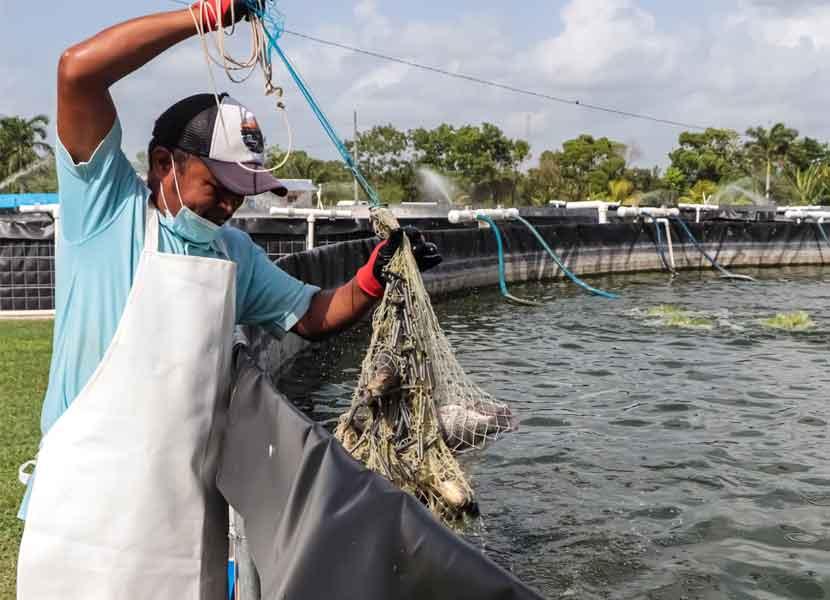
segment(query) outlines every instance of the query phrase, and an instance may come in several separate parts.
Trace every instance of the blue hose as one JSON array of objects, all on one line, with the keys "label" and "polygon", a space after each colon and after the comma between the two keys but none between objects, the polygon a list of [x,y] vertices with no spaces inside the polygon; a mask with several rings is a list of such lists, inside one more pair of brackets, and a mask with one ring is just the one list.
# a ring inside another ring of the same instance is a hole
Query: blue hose
[{"label": "blue hose", "polygon": [[817,221],[816,225],[824,241],[829,245],[830,245],[830,239],[828,239],[828,236],[823,227],[822,223]]},{"label": "blue hose", "polygon": [[271,63],[270,52],[275,51],[282,61],[301,93],[304,97],[329,138],[341,156],[344,162],[368,197],[372,206],[377,207],[381,204],[378,194],[361,173],[359,167],[306,84],[302,78],[279,45],[277,41],[281,32],[281,26],[279,22],[274,16],[267,13],[260,4],[259,0],[247,0],[247,7],[263,22],[263,29],[268,39],[269,49],[268,63]]},{"label": "blue hose", "polygon": [[501,233],[497,225],[493,219],[486,215],[478,215],[477,219],[482,221],[488,224],[493,232],[497,242],[498,255],[499,283],[501,293],[507,300],[519,304],[534,306],[541,306],[541,303],[516,297],[510,294],[507,287],[505,272],[505,266],[503,245]]},{"label": "blue hose", "polygon": [[729,279],[749,281],[755,281],[755,279],[749,276],[735,274],[722,267],[713,257],[709,255],[695,237],[684,221],[678,217],[672,217],[672,220],[676,222],[681,228],[698,251],[711,263],[713,267],[720,271],[723,277]]},{"label": "blue hose", "polygon": [[618,295],[595,288],[586,283],[569,270],[561,259],[552,249],[534,226],[521,216],[516,216],[517,220],[526,226],[541,244],[551,258],[568,278],[579,287],[592,294],[609,299],[619,299]]}]

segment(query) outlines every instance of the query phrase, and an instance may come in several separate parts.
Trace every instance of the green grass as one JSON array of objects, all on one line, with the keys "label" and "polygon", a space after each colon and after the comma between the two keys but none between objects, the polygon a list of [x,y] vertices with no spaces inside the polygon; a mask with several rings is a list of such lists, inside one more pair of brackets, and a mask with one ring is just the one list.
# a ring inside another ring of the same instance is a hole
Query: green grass
[{"label": "green grass", "polygon": [[16,515],[24,489],[18,480],[18,466],[35,456],[40,437],[40,410],[48,379],[53,327],[52,320],[39,321],[0,321],[0,411],[0,599],[11,599],[15,597],[16,564],[22,525]]}]

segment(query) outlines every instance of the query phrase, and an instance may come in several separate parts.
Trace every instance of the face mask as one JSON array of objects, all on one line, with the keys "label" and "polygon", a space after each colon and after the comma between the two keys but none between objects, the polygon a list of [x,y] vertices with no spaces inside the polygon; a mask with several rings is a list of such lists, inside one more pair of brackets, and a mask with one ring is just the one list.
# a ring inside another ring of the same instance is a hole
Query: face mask
[{"label": "face mask", "polygon": [[200,216],[187,207],[183,202],[174,165],[173,170],[175,187],[180,200],[180,208],[175,217],[170,213],[165,197],[163,185],[160,185],[161,197],[165,213],[163,221],[165,226],[174,233],[187,241],[200,246],[208,246],[217,238],[220,226]]}]

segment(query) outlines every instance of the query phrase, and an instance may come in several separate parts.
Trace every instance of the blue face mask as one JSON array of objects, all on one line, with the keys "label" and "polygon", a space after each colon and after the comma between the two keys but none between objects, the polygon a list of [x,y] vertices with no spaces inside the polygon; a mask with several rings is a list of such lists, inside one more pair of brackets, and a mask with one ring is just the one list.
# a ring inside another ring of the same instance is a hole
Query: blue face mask
[{"label": "blue face mask", "polygon": [[220,231],[220,226],[198,215],[184,204],[180,191],[174,166],[173,168],[174,180],[181,207],[175,217],[170,213],[164,193],[163,185],[160,186],[161,197],[165,211],[162,221],[168,229],[183,239],[195,245],[207,247],[215,241]]}]

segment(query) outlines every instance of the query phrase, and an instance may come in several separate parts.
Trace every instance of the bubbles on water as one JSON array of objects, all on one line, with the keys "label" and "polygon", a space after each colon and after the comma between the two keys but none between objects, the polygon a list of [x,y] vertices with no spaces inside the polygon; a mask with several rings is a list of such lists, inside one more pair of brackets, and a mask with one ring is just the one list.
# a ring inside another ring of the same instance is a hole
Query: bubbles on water
[{"label": "bubbles on water", "polygon": [[713,329],[715,325],[715,320],[704,313],[687,310],[675,305],[666,304],[657,306],[647,310],[645,314],[646,319],[653,325],[670,328],[697,330],[704,330],[708,331]]},{"label": "bubbles on water", "polygon": [[738,316],[725,309],[713,310],[692,310],[673,304],[661,304],[647,309],[635,308],[628,312],[630,316],[654,327],[706,332],[716,330],[722,332],[741,333],[762,332],[814,332],[818,326],[809,313],[805,311],[796,311],[780,313],[763,319],[753,315]]},{"label": "bubbles on water", "polygon": [[772,317],[760,320],[760,324],[766,328],[787,331],[807,331],[815,328],[815,323],[806,311],[795,311],[787,313],[779,313]]}]

